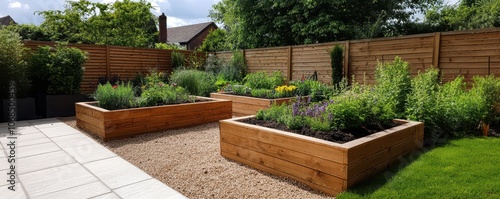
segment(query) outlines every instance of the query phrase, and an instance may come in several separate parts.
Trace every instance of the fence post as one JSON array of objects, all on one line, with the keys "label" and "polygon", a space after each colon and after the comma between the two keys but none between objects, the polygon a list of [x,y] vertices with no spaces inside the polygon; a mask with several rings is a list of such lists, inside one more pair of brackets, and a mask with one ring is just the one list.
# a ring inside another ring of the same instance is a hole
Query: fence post
[{"label": "fence post", "polygon": [[441,33],[439,32],[435,32],[437,33],[434,33],[433,53],[433,59],[432,63],[435,68],[439,69],[439,64],[440,48],[440,44],[441,38],[440,40]]},{"label": "fence post", "polygon": [[288,46],[288,61],[287,65],[288,64],[287,68],[288,70],[287,77],[288,81],[291,81],[292,79],[292,72],[293,74],[292,67],[292,46]]},{"label": "fence post", "polygon": [[110,50],[109,45],[106,44],[106,76],[108,79],[111,78],[110,65]]},{"label": "fence post", "polygon": [[350,42],[348,39],[346,42],[345,40],[344,49],[344,67],[343,74],[344,72],[344,77],[348,79],[349,77],[349,56]]}]

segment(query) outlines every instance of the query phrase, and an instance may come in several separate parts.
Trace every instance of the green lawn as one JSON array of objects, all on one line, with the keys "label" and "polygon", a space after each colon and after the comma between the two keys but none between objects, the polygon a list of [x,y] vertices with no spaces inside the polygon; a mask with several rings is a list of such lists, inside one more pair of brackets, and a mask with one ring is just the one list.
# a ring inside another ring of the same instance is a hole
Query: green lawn
[{"label": "green lawn", "polygon": [[375,176],[366,182],[358,185],[337,197],[338,199],[349,198],[500,198],[500,138],[464,138],[457,140],[453,140],[445,145],[426,152],[419,156],[414,154],[409,156],[404,157],[405,161],[415,160],[405,167],[396,165],[392,168],[379,175]]}]

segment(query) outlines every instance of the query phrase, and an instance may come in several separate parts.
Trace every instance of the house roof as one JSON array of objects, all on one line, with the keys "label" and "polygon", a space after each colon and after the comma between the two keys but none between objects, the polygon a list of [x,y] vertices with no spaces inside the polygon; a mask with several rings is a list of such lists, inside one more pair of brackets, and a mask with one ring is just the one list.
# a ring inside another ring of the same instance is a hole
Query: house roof
[{"label": "house roof", "polygon": [[12,21],[15,25],[16,23],[8,14],[7,16],[1,17],[0,18],[0,25],[10,25]]},{"label": "house roof", "polygon": [[184,26],[169,28],[167,28],[167,41],[170,43],[187,43],[197,36],[199,34],[209,27],[213,25],[216,29],[217,28],[216,24],[213,22],[204,22],[206,23],[202,23]]}]

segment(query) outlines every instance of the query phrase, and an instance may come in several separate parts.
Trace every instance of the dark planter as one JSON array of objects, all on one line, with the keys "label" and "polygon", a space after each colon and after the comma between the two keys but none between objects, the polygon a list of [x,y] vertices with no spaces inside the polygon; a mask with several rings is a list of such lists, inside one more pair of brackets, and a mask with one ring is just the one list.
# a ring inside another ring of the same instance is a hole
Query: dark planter
[{"label": "dark planter", "polygon": [[[36,118],[35,109],[35,99],[33,98],[19,98],[21,99],[16,99],[16,119],[17,121],[34,119]],[[8,107],[9,102],[7,99],[3,99],[2,108],[2,113],[3,113],[0,118],[1,121],[9,121],[9,119],[8,114],[9,114],[8,110],[9,106]]]},{"label": "dark planter", "polygon": [[82,94],[76,94],[72,95],[45,95],[45,97],[41,99],[43,100],[42,104],[43,104],[45,108],[45,112],[44,116],[48,118],[55,117],[62,117],[75,116],[75,103],[78,102],[83,102],[87,101],[86,96]]}]

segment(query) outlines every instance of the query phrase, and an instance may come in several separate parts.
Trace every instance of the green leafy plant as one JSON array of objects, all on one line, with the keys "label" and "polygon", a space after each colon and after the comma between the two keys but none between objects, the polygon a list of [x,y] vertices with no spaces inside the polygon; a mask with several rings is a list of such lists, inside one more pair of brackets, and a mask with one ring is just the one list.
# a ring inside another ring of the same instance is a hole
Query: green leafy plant
[{"label": "green leafy plant", "polygon": [[331,59],[332,75],[332,79],[333,85],[338,86],[341,81],[343,77],[343,49],[341,46],[341,45],[336,44],[330,51],[329,49],[329,54]]},{"label": "green leafy plant", "polygon": [[438,118],[438,108],[436,104],[438,90],[440,85],[439,84],[439,70],[434,68],[430,68],[432,69],[427,69],[425,73],[420,73],[415,77],[411,81],[412,89],[408,96],[405,112],[407,119],[415,121],[420,121],[425,123],[425,127],[426,137],[431,137],[436,134],[439,127],[436,123],[440,118]]},{"label": "green leafy plant", "polygon": [[155,106],[173,104],[186,103],[195,101],[194,97],[189,95],[187,91],[181,87],[169,85],[162,82],[148,86],[141,94],[140,106]]},{"label": "green leafy plant", "polygon": [[246,95],[250,95],[251,93],[251,89],[248,87],[244,85],[232,85],[231,88],[231,90],[234,94],[239,95],[245,96]]},{"label": "green leafy plant", "polygon": [[197,51],[193,51],[189,56],[187,60],[188,63],[187,68],[191,69],[206,70],[202,67],[204,67],[205,58],[201,56],[197,53],[200,53]]},{"label": "green leafy plant", "polygon": [[272,73],[269,75],[265,72],[264,71],[260,71],[260,72],[251,73],[246,76],[243,80],[246,86],[247,86],[253,89],[273,89],[284,84],[285,80],[283,76],[281,71],[276,71]]},{"label": "green leafy plant", "polygon": [[185,63],[185,58],[183,54],[179,52],[175,51],[172,51],[171,55],[172,65],[172,69],[176,70],[177,69],[183,68]]},{"label": "green leafy plant", "polygon": [[170,44],[164,43],[155,43],[155,47],[156,49],[173,50],[186,50],[185,46],[182,46],[177,43]]},{"label": "green leafy plant", "polygon": [[201,71],[193,69],[188,70],[177,70],[172,74],[170,79],[172,84],[175,84],[184,88],[192,95],[205,96],[209,96],[211,92],[215,92],[217,88],[215,84],[216,78],[211,74]]},{"label": "green leafy plant", "polygon": [[16,91],[17,96],[23,97],[27,96],[29,92],[30,82],[27,75],[28,73],[28,66],[26,60],[26,50],[17,33],[10,31],[6,29],[0,28],[0,94],[0,98],[6,98],[8,94],[9,80],[15,81],[17,86]]},{"label": "green leafy plant", "polygon": [[121,109],[125,109],[135,107],[135,100],[133,88],[130,83],[126,84],[123,83],[117,86],[111,85],[109,82],[103,85],[101,83],[97,88],[94,95],[95,98],[98,102],[98,106],[105,109],[112,110]]},{"label": "green leafy plant", "polygon": [[48,46],[40,47],[33,55],[31,59],[31,75],[34,82],[39,83],[38,87],[40,92],[48,94],[53,94],[57,95],[62,94],[75,94],[79,93],[84,70],[83,65],[87,58],[85,52],[77,48],[69,47],[65,44],[60,43],[54,48]]},{"label": "green leafy plant", "polygon": [[480,118],[483,123],[489,124],[495,121],[500,115],[499,104],[500,106],[500,80],[493,75],[490,75],[485,77],[479,77],[477,76],[473,78],[473,86],[470,91],[471,95],[481,97],[477,100],[481,101],[478,108],[481,114]]},{"label": "green leafy plant", "polygon": [[409,70],[409,64],[403,61],[400,57],[396,57],[393,62],[378,63],[375,73],[376,84],[374,88],[376,97],[379,103],[393,106],[389,108],[396,114],[391,118],[400,118],[404,116],[405,106],[408,94],[411,90],[411,82]]}]

